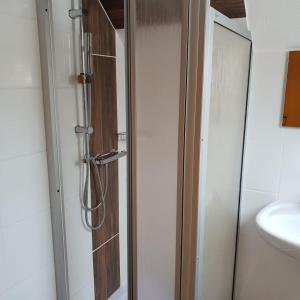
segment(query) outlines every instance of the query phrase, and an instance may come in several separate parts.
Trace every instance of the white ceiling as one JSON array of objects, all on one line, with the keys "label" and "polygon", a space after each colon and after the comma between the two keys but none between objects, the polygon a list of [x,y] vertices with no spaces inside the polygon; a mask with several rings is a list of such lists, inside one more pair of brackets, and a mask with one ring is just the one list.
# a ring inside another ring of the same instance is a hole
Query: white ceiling
[{"label": "white ceiling", "polygon": [[279,50],[283,49],[287,50],[296,49],[300,49],[300,0],[245,0],[247,16],[248,27],[252,34],[254,48],[257,50]]}]

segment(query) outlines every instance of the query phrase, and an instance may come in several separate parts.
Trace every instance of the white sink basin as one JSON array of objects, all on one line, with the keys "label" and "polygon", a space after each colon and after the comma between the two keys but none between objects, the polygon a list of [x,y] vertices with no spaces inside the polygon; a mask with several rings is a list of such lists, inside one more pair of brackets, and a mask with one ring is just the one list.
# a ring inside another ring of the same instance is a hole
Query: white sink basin
[{"label": "white sink basin", "polygon": [[264,240],[265,240],[278,249],[283,252],[290,256],[300,260],[300,202],[276,202],[269,205],[260,211],[256,218],[256,224],[259,231]]}]

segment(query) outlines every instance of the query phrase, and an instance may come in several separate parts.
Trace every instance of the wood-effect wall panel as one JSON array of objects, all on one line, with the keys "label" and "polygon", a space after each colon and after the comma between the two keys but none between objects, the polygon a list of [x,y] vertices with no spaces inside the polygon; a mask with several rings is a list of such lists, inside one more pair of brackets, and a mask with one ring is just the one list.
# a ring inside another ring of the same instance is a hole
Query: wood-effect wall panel
[{"label": "wood-effect wall panel", "polygon": [[[91,86],[92,95],[91,96],[91,122],[94,132],[91,136],[90,147],[92,157],[100,154],[104,154],[118,149],[117,122],[117,97],[116,74],[116,66],[115,31],[110,21],[101,4],[98,0],[83,0],[84,7],[87,11],[87,15],[84,18],[84,25],[85,31],[92,33],[93,68]],[[106,199],[106,206],[105,221],[103,225],[100,229],[93,231],[93,238],[94,280],[96,300],[105,300],[115,291],[120,287],[120,268],[119,245],[119,238],[113,238],[119,231],[119,205],[118,162],[109,164],[108,173],[108,189]],[[92,213],[92,222],[94,226],[98,225],[103,215],[103,205]],[[99,203],[99,198],[96,197],[96,181],[91,179],[92,195],[92,207]],[[103,187],[105,184],[105,167],[99,166],[100,175]],[[95,180],[95,175],[91,177]]]},{"label": "wood-effect wall panel", "polygon": [[[95,56],[93,60],[92,95],[92,127],[95,129],[91,139],[91,151],[92,155],[103,154],[107,153],[118,148],[117,131],[117,105],[116,82],[116,63],[115,59],[105,57]],[[104,225],[98,230],[94,231],[93,236],[93,249],[97,248],[117,233],[119,229],[118,210],[119,203],[118,186],[118,164],[115,162],[109,165],[108,174],[108,190],[106,200],[106,219]],[[94,225],[98,224],[99,220],[99,213],[103,214],[101,210],[95,210],[92,217]],[[105,181],[104,167],[99,167],[103,186]],[[94,206],[96,203],[96,198],[93,192],[92,202]]]},{"label": "wood-effect wall panel", "polygon": [[[94,274],[95,296],[95,300],[102,300],[107,299],[117,290],[120,285],[120,280],[119,247],[119,237],[117,236],[111,240],[98,250],[94,252],[94,257],[93,255],[94,263]],[[107,287],[104,290],[103,286]],[[100,268],[96,266],[102,266]]]},{"label": "wood-effect wall panel", "polygon": [[98,54],[116,56],[115,43],[115,30],[100,2],[97,0],[83,0],[83,6],[87,11],[87,16],[83,19],[85,19],[85,31],[92,33],[93,45],[93,53]]},{"label": "wood-effect wall panel", "polygon": [[244,0],[211,0],[211,6],[223,14],[230,18],[241,18],[246,17],[245,5]]},{"label": "wood-effect wall panel", "polygon": [[109,17],[114,26],[115,29],[120,29],[124,28],[124,0],[101,0],[101,2]]}]

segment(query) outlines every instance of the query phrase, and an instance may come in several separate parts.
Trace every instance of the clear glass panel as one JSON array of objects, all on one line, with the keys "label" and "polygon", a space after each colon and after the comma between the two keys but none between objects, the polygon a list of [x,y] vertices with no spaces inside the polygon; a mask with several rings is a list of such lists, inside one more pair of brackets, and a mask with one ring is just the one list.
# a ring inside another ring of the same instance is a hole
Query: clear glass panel
[{"label": "clear glass panel", "polygon": [[[123,300],[128,299],[127,266],[127,160],[126,156],[106,165],[99,164],[104,162],[99,155],[111,153],[114,158],[117,151],[127,151],[126,125],[125,58],[125,38],[124,19],[121,13],[121,22],[117,27],[111,17],[111,11],[104,9],[108,1],[84,0],[82,5],[88,12],[83,18],[84,32],[91,33],[90,43],[86,37],[84,43],[86,69],[82,68],[81,34],[80,17],[72,20],[68,15],[68,9],[81,7],[80,1],[66,0],[52,0],[56,82],[56,98],[61,151],[61,164],[66,234],[68,281],[71,300],[101,300],[112,299]],[[88,134],[74,133],[77,125],[88,127],[89,122],[94,132],[87,138]],[[91,212],[87,207],[99,207]],[[76,77],[82,72],[86,76]],[[90,44],[90,53],[86,53]],[[91,229],[90,225],[97,228]]]}]

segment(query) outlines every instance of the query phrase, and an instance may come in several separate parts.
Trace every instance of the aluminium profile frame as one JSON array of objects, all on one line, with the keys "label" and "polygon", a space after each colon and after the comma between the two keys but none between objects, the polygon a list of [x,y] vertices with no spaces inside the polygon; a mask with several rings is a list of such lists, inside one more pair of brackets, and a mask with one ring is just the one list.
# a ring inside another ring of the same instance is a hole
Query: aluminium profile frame
[{"label": "aluminium profile frame", "polygon": [[54,53],[52,7],[52,0],[36,0],[39,40],[42,74],[42,81],[44,104],[45,126],[46,135],[47,155],[48,170],[51,216],[53,244],[55,271],[56,290],[57,300],[70,300],[68,275],[67,254],[65,221],[63,193],[60,146],[59,129],[57,118],[56,96],[55,81],[55,58]]},{"label": "aluminium profile frame", "polygon": [[[204,239],[203,239],[205,223],[204,197],[205,193],[205,182],[207,147],[206,142],[208,134],[208,122],[210,105],[211,87],[212,67],[213,57],[212,53],[213,49],[214,29],[215,24],[219,25],[240,36],[250,41],[249,73],[248,82],[247,97],[245,123],[245,132],[247,126],[247,114],[249,95],[249,90],[251,73],[252,51],[252,40],[251,33],[244,27],[239,24],[235,21],[227,17],[213,8],[208,6],[207,13],[207,21],[205,25],[205,40],[204,67],[202,98],[201,127],[201,132],[200,136],[201,142],[200,148],[199,187],[198,221],[197,246],[197,256],[196,279],[195,293],[195,300],[200,300],[201,294],[202,261]],[[240,200],[240,195],[239,197],[239,208],[238,212],[236,245],[235,258],[235,262],[233,276],[232,299],[234,298],[236,272],[237,250],[239,226]],[[242,158],[242,163],[241,180],[242,182],[243,170],[244,150],[243,149]],[[245,133],[244,134],[244,142],[245,140]]]},{"label": "aluminium profile frame", "polygon": [[[47,152],[48,172],[51,213],[55,274],[57,300],[70,300],[66,237],[65,218],[62,177],[59,126],[57,119],[56,89],[55,86],[55,62],[53,32],[53,19],[52,0],[36,0],[37,15],[42,74],[44,106]],[[131,200],[132,194],[132,172],[133,166],[131,149],[133,148],[134,140],[131,135],[134,122],[131,118],[132,113],[128,110],[131,106],[130,101],[133,92],[130,80],[133,72],[133,51],[134,45],[132,17],[134,14],[134,5],[132,0],[124,0],[125,4],[125,15],[126,51],[125,55],[126,59],[126,100],[127,130],[128,135],[127,148],[129,153],[127,161],[127,168],[128,186],[127,190],[128,206],[128,277],[128,299],[132,299],[136,296],[135,265],[134,255],[136,255],[134,241],[134,229],[135,218],[133,205]]]}]

